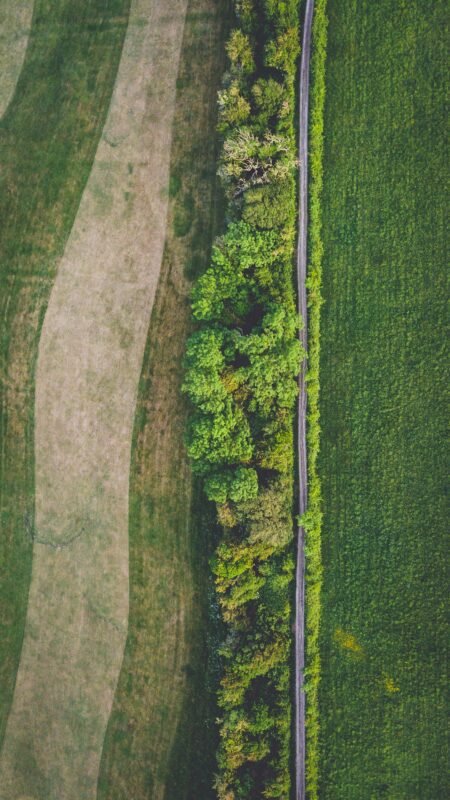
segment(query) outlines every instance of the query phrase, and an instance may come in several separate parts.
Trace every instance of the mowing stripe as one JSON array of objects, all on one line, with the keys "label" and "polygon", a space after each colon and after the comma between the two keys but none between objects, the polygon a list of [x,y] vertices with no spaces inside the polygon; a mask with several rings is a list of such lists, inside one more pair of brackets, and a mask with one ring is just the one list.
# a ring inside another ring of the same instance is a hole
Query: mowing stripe
[{"label": "mowing stripe", "polygon": [[191,327],[189,298],[194,270],[204,270],[209,259],[216,215],[222,217],[215,201],[217,95],[224,66],[224,41],[228,25],[225,4],[210,0],[189,0],[177,81],[177,95],[172,137],[170,199],[165,252],[148,334],[134,427],[130,485],[130,606],[128,639],[102,756],[97,800],[174,800],[210,800],[216,796],[212,788],[217,742],[213,723],[217,713],[211,673],[212,651],[208,665],[207,640],[211,641],[211,627],[208,622],[210,571],[208,561],[212,548],[211,518],[204,522],[205,499],[192,491],[192,479],[183,441],[188,401],[181,391],[186,336]]},{"label": "mowing stripe", "polygon": [[22,646],[31,574],[32,542],[30,535],[34,512],[34,380],[40,329],[58,262],[63,253],[95,155],[110,103],[128,20],[129,0],[60,0],[57,4],[36,0],[29,41],[22,70],[7,112],[0,121],[0,440],[0,526],[0,748],[12,700]]},{"label": "mowing stripe", "polygon": [[172,0],[164,5],[156,0],[137,0],[132,5],[118,76],[104,133],[55,282],[42,331],[36,377],[36,520],[33,571],[22,657],[0,765],[1,800],[11,800],[22,793],[37,800],[92,800],[95,796],[100,755],[125,643],[128,613],[128,491],[131,439],[137,389],[149,319],[163,252],[167,209],[170,144],[177,68],[187,0]]},{"label": "mowing stripe", "polygon": [[0,117],[2,117],[7,109],[14,93],[24,60],[32,22],[34,0],[0,0]]}]

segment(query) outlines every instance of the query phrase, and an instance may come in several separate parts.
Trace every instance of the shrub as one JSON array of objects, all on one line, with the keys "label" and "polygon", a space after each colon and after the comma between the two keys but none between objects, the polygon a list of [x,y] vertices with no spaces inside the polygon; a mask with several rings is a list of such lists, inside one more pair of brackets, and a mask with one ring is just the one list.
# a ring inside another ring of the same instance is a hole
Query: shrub
[{"label": "shrub", "polygon": [[245,192],[242,214],[243,220],[255,227],[265,229],[282,228],[290,223],[295,213],[295,201],[292,178],[289,177],[285,180],[258,187],[251,188]]}]

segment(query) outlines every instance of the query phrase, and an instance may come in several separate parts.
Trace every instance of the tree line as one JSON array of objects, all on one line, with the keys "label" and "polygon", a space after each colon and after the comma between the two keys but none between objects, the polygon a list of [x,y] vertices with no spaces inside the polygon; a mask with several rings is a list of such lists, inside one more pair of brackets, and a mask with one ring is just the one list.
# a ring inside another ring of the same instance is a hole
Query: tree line
[{"label": "tree line", "polygon": [[207,498],[215,502],[222,533],[212,565],[226,635],[220,649],[222,673],[219,695],[220,733],[216,787],[219,800],[288,798],[291,784],[291,695],[293,578],[294,574],[293,519],[294,419],[298,374],[303,355],[298,338],[300,321],[297,314],[294,275],[297,173],[295,119],[296,98],[295,94],[299,47],[299,0],[234,0],[235,24],[227,44],[228,66],[218,98],[222,145],[218,169],[227,200],[227,228],[214,244],[210,266],[198,280],[192,292],[192,311],[196,326],[186,345],[184,390],[193,404],[186,440],[194,471],[202,477]]}]

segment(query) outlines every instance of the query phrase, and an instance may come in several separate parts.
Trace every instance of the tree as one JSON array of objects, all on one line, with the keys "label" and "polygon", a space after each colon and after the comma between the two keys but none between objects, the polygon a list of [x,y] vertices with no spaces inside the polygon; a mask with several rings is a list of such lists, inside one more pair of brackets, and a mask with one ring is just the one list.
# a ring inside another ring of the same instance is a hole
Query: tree
[{"label": "tree", "polygon": [[219,118],[218,130],[224,133],[229,129],[242,124],[248,120],[251,109],[250,104],[241,93],[240,87],[238,81],[233,81],[230,86],[219,91],[218,96]]},{"label": "tree", "polygon": [[206,328],[193,333],[187,343],[185,361],[185,378],[182,389],[190,398],[197,408],[206,413],[219,414],[223,409],[227,396],[227,392],[221,380],[221,375],[225,367],[224,345],[225,333],[219,329]]},{"label": "tree", "polygon": [[300,47],[298,26],[295,25],[284,30],[273,40],[269,41],[266,47],[265,61],[267,66],[279,69],[289,76],[293,74],[296,61],[300,52]]},{"label": "tree", "polygon": [[248,420],[240,408],[233,402],[232,398],[228,396],[221,411],[215,414],[197,413],[192,417],[188,431],[187,444],[188,452],[193,461],[194,470],[199,474],[206,476],[211,470],[211,466],[241,464],[245,464],[251,461],[254,449]]},{"label": "tree", "polygon": [[250,399],[249,410],[259,413],[266,418],[272,414],[274,408],[292,408],[298,390],[295,378],[298,374],[304,353],[298,340],[295,335],[299,325],[297,315],[289,312],[282,306],[272,305],[263,317],[258,330],[244,337],[238,332],[234,331],[234,343],[237,351],[248,358],[248,365],[238,370],[239,376],[247,388]]},{"label": "tree", "polygon": [[252,86],[252,93],[254,104],[257,114],[257,123],[259,128],[263,131],[269,127],[271,121],[278,116],[282,116],[289,112],[289,107],[286,107],[285,100],[285,91],[283,85],[272,78],[266,79],[261,78]]},{"label": "tree", "polygon": [[260,138],[247,127],[240,127],[235,133],[227,138],[224,143],[222,161],[218,173],[229,187],[232,197],[238,197],[251,187],[284,179],[293,173],[297,163],[290,144],[286,137],[268,131]]},{"label": "tree", "polygon": [[244,204],[242,214],[243,220],[253,226],[265,229],[276,228],[283,228],[292,219],[295,212],[295,204],[293,190],[293,178],[289,175],[286,179],[248,189],[244,196]]},{"label": "tree", "polygon": [[232,74],[237,74],[241,76],[246,76],[252,73],[255,69],[255,64],[251,45],[249,37],[240,29],[234,29],[231,33],[226,46],[227,53],[231,63],[231,70]]},{"label": "tree", "polygon": [[247,500],[254,499],[258,493],[258,480],[256,470],[246,467],[238,467],[233,470],[227,470],[215,471],[206,476],[205,481],[205,491],[209,499],[224,505],[227,501],[238,502],[243,502]]},{"label": "tree", "polygon": [[270,282],[274,263],[277,259],[277,235],[273,232],[256,230],[244,222],[230,224],[226,234],[218,240],[213,249],[211,266],[198,280],[192,292],[192,307],[194,318],[199,321],[212,322],[212,321],[239,326],[250,311],[256,300],[262,299],[259,287]]}]

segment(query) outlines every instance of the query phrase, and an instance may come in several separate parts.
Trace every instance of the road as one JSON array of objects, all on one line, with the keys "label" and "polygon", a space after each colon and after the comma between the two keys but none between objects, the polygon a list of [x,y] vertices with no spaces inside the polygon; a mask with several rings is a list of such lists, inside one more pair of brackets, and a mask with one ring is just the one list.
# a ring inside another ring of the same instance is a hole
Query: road
[{"label": "road", "polygon": [[[311,29],[314,6],[314,0],[307,0],[304,18],[299,87],[299,208],[297,265],[298,309],[303,321],[303,327],[298,336],[306,352],[307,348],[307,305],[306,288],[308,205],[308,118]],[[305,533],[303,527],[299,526],[297,544],[296,590],[295,645],[295,775],[296,785],[295,796],[296,800],[305,800],[305,698],[303,673],[305,662],[305,558],[304,545]],[[306,407],[307,403],[305,378],[306,360],[302,366],[299,378],[298,417],[298,508],[300,518],[306,510],[307,500]]]}]

